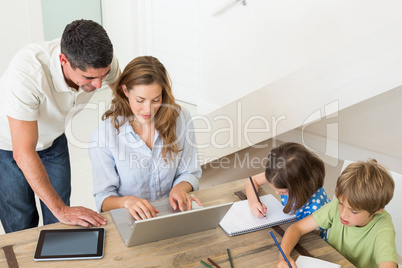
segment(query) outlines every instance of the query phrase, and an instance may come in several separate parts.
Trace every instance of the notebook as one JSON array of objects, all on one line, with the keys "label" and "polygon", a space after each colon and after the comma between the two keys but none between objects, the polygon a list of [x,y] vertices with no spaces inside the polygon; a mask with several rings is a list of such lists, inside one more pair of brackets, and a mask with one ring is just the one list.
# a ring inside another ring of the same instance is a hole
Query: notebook
[{"label": "notebook", "polygon": [[[143,244],[165,239],[216,228],[233,203],[233,202],[207,207],[201,207],[188,211],[180,212],[179,210],[175,211],[171,208],[168,198],[156,201],[150,203],[160,211],[157,217],[136,221],[126,208],[115,209],[110,211],[114,221],[127,247]],[[197,204],[193,201],[193,208]]]},{"label": "notebook", "polygon": [[304,256],[300,255],[296,261],[296,264],[298,268],[323,268],[321,267],[330,268],[339,268],[342,266],[341,265],[318,259],[316,258]]},{"label": "notebook", "polygon": [[291,222],[297,220],[296,216],[288,214],[283,213],[283,209],[284,207],[273,195],[269,194],[270,195],[260,196],[261,201],[267,208],[267,219],[261,217],[257,217],[251,214],[248,202],[248,200],[246,200],[235,202],[231,208],[219,224],[222,228],[229,236],[233,236],[255,231],[267,228],[281,224]]}]

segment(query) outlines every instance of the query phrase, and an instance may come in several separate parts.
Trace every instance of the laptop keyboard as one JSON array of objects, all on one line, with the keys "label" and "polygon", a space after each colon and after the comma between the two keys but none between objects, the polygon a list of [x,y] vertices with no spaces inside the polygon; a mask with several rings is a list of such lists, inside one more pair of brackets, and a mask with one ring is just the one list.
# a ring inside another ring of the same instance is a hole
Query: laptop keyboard
[{"label": "laptop keyboard", "polygon": [[[161,216],[174,213],[180,212],[179,210],[175,211],[169,206],[171,205],[165,202],[167,201],[161,200],[163,201],[158,200],[157,201],[153,201],[152,204],[158,208],[161,212],[157,214],[157,216]],[[203,207],[201,206],[200,206],[194,201],[192,202],[193,210],[198,209]],[[128,225],[131,230],[134,228],[135,223],[135,219],[132,221],[128,222]]]}]

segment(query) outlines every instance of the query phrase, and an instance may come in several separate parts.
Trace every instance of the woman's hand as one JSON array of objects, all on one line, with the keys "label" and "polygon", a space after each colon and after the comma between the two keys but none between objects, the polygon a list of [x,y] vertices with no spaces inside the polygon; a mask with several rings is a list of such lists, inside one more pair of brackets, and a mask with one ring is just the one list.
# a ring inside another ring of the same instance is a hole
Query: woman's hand
[{"label": "woman's hand", "polygon": [[199,206],[203,206],[202,205],[200,201],[197,197],[189,195],[188,192],[190,192],[192,189],[191,185],[187,182],[181,182],[173,187],[169,195],[169,199],[171,207],[172,207],[175,211],[178,207],[180,211],[192,210],[192,201],[195,201]]},{"label": "woman's hand", "polygon": [[132,216],[137,220],[146,219],[156,217],[156,214],[160,212],[153,206],[152,206],[148,200],[133,196],[128,196],[124,202],[124,207],[128,209]]}]

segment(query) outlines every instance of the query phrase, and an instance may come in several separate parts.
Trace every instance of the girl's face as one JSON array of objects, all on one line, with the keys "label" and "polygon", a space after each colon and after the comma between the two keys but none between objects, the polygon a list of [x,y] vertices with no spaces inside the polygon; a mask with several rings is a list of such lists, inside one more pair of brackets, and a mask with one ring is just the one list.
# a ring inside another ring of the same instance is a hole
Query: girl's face
[{"label": "girl's face", "polygon": [[132,88],[129,92],[124,84],[122,87],[125,94],[129,101],[130,106],[136,120],[137,120],[141,123],[151,123],[155,115],[159,109],[162,103],[162,86],[158,84],[154,83],[149,85],[137,85]]},{"label": "girl's face", "polygon": [[288,190],[287,188],[280,189],[275,187],[272,183],[268,182],[268,183],[272,189],[274,189],[276,194],[279,195],[287,195],[287,196],[289,195]]},{"label": "girl's face", "polygon": [[[342,224],[348,227],[356,226],[357,227],[362,227],[367,225],[371,220],[374,216],[375,215],[370,215],[368,211],[362,210],[356,210],[350,207],[346,198],[343,198],[337,201],[339,201],[339,208],[340,220]],[[377,213],[381,211],[381,210],[377,212]]]}]

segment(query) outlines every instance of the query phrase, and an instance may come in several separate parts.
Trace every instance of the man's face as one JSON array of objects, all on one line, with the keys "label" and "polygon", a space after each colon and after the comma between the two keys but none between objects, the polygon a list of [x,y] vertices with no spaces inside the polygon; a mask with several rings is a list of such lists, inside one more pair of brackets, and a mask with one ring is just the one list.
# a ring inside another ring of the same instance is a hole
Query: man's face
[{"label": "man's face", "polygon": [[91,92],[102,87],[102,80],[106,77],[110,70],[110,65],[105,68],[87,68],[86,71],[83,71],[78,68],[74,69],[72,68],[70,63],[62,52],[59,57],[63,72],[64,77],[68,85],[78,90],[79,86],[86,92]]}]

